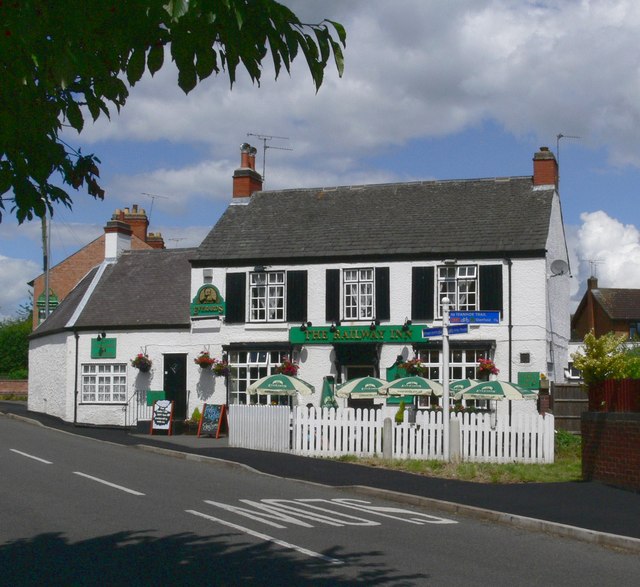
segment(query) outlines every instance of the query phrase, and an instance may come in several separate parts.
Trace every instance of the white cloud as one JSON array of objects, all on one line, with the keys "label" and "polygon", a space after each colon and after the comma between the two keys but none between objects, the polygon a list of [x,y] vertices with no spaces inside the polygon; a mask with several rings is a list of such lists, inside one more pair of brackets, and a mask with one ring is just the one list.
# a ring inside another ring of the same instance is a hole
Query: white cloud
[{"label": "white cloud", "polygon": [[270,62],[266,60],[260,89],[241,74],[231,92],[226,74],[208,79],[187,96],[177,87],[175,68],[170,64],[135,87],[122,114],[88,127],[82,138],[90,142],[111,139],[199,144],[209,147],[211,158],[169,169],[165,165],[142,176],[119,177],[115,185],[156,186],[175,195],[182,204],[201,194],[224,199],[228,192],[229,150],[250,132],[290,137],[291,142],[270,144],[294,148],[285,156],[290,165],[298,163],[327,186],[341,173],[345,183],[356,183],[348,174],[361,175],[361,159],[393,145],[401,145],[413,139],[449,135],[490,120],[518,135],[531,134],[547,141],[559,132],[581,135],[583,146],[607,145],[613,162],[640,166],[640,102],[637,98],[640,88],[635,48],[640,27],[640,4],[632,0],[517,2],[506,0],[469,0],[450,3],[415,0],[354,0],[348,3],[322,3],[317,7],[291,0],[289,4],[311,21],[327,16],[342,21],[348,31],[345,74],[341,81],[330,66],[322,89],[316,94],[301,57],[294,63],[291,77],[284,72],[276,84]]},{"label": "white cloud", "polygon": [[26,283],[39,273],[39,268],[36,263],[23,259],[10,258],[0,254],[0,283],[3,285],[0,288],[0,319],[15,318],[20,305],[27,303],[30,289]]},{"label": "white cloud", "polygon": [[602,211],[590,213],[582,213],[581,218],[583,223],[577,231],[575,253],[579,263],[578,273],[584,289],[584,283],[589,276],[594,275],[598,278],[599,286],[613,288],[640,288],[640,232],[637,227],[623,223]]}]

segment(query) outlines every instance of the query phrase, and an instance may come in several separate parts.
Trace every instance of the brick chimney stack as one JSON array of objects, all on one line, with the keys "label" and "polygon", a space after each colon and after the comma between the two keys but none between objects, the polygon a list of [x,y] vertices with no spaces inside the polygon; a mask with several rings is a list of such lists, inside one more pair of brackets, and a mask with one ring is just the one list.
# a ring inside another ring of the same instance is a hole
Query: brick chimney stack
[{"label": "brick chimney stack", "polygon": [[548,147],[540,147],[540,150],[534,155],[533,162],[533,186],[553,186],[557,188],[558,182],[558,165],[555,157]]},{"label": "brick chimney stack", "polygon": [[236,169],[233,176],[233,197],[249,197],[253,192],[262,190],[262,178],[260,174],[256,172],[255,165],[256,149],[246,142],[241,145],[241,161],[240,168]]},{"label": "brick chimney stack", "polygon": [[149,224],[145,209],[139,208],[137,204],[133,204],[132,209],[126,208],[124,210],[124,222],[130,225],[134,235],[145,243],[147,239],[147,231]]},{"label": "brick chimney stack", "polygon": [[161,233],[148,233],[146,243],[154,249],[165,249],[165,245],[164,240]]}]

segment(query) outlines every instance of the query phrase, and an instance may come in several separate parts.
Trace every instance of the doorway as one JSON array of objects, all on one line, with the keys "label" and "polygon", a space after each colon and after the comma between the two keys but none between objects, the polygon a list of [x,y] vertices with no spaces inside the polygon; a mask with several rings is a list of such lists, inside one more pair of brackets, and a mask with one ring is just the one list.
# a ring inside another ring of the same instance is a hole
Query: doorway
[{"label": "doorway", "polygon": [[164,354],[164,372],[163,387],[166,399],[170,400],[174,402],[174,407],[173,414],[174,420],[183,420],[187,418],[187,400],[186,377],[186,354]]}]

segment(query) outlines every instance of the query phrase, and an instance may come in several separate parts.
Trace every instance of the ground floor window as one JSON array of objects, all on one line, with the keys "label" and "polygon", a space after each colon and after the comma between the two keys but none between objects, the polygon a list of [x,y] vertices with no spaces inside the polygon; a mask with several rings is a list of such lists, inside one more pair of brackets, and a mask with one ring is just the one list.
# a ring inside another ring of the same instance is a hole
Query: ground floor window
[{"label": "ground floor window", "polygon": [[126,392],[127,388],[126,371],[126,364],[109,364],[100,363],[96,364],[82,364],[82,403],[89,403],[94,402],[101,403],[122,403],[127,401]]},{"label": "ground floor window", "polygon": [[[480,358],[488,358],[488,353],[486,349],[477,349],[470,348],[466,349],[450,349],[449,368],[449,380],[472,379],[478,379],[478,362]],[[419,358],[428,371],[425,377],[442,382],[441,361],[442,349],[429,349],[419,351]],[[483,408],[487,407],[487,400],[465,400],[464,404],[470,407]],[[431,402],[432,404],[434,398],[429,396],[421,398],[420,407],[426,407]],[[451,397],[451,404],[453,407],[453,397]]]},{"label": "ground floor window", "polygon": [[247,393],[247,387],[259,379],[275,373],[276,368],[290,354],[285,351],[274,351],[262,350],[258,351],[244,350],[239,351],[231,350],[229,354],[229,404],[262,404],[289,405],[291,399],[287,396],[275,395],[251,395]]}]

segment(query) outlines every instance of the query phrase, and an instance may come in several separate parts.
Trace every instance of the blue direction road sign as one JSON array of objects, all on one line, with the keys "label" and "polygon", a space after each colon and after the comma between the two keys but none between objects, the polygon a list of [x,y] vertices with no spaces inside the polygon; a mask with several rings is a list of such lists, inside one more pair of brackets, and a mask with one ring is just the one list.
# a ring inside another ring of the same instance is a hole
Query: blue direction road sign
[{"label": "blue direction road sign", "polygon": [[[433,328],[427,328],[423,329],[422,334],[423,338],[437,337],[443,335],[443,327],[435,327]],[[449,334],[460,334],[468,332],[468,324],[458,324],[456,325],[450,325],[448,329]]]},{"label": "blue direction road sign", "polygon": [[500,311],[450,311],[450,322],[453,323],[476,324],[500,324]]}]

